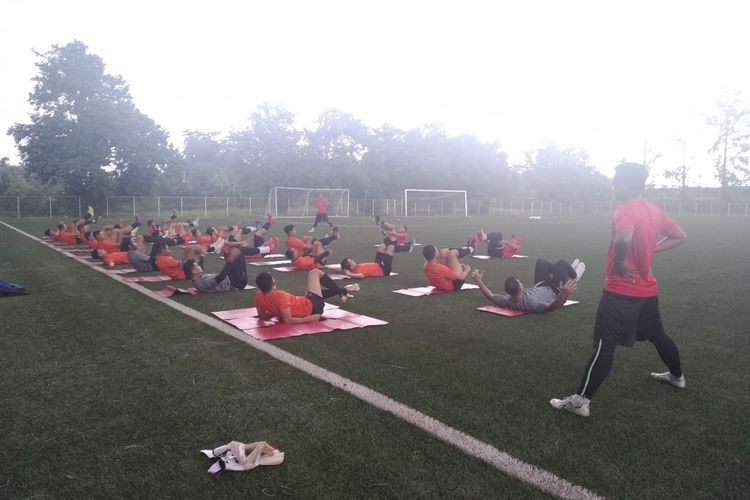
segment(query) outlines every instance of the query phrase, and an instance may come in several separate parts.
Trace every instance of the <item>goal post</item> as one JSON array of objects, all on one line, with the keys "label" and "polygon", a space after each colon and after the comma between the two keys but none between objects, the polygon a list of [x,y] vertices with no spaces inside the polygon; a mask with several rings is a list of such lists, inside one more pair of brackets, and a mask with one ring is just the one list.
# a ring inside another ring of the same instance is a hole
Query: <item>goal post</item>
[{"label": "goal post", "polygon": [[328,200],[327,212],[329,217],[349,217],[350,194],[348,189],[312,188],[288,187],[272,187],[269,191],[267,206],[267,212],[272,213],[275,217],[302,218],[312,218],[316,216],[319,197],[324,194]]},{"label": "goal post", "polygon": [[418,189],[404,189],[404,217],[420,215],[435,216],[459,216],[468,217],[468,196],[466,190],[440,190]]}]

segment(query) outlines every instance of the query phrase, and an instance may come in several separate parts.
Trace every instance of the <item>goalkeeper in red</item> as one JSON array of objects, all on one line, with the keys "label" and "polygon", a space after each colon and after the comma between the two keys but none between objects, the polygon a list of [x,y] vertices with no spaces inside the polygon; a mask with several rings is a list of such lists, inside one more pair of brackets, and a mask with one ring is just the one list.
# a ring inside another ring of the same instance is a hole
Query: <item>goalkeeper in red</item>
[{"label": "goalkeeper in red", "polygon": [[322,222],[327,222],[332,229],[333,225],[328,218],[328,209],[329,201],[326,195],[321,193],[319,196],[317,204],[316,218],[313,227],[307,232],[314,232],[317,225]]}]

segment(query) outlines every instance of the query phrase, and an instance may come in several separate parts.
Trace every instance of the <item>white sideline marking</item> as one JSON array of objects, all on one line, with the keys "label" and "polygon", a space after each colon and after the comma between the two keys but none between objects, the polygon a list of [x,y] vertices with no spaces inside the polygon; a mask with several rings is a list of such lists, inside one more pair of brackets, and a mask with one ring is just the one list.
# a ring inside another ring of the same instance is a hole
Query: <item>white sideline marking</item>
[{"label": "white sideline marking", "polygon": [[[436,438],[457,448],[462,451],[491,465],[508,475],[546,492],[564,499],[599,499],[604,498],[583,487],[575,485],[545,470],[520,460],[497,448],[384,395],[281,349],[269,343],[255,339],[227,324],[167,298],[157,295],[151,290],[134,283],[125,282],[120,275],[107,273],[106,269],[100,267],[86,266],[184,314],[215,328],[223,333],[239,340],[268,355],[348,393],[421,429]],[[0,220],[1,224],[19,233],[69,257],[76,258],[72,254]]]}]

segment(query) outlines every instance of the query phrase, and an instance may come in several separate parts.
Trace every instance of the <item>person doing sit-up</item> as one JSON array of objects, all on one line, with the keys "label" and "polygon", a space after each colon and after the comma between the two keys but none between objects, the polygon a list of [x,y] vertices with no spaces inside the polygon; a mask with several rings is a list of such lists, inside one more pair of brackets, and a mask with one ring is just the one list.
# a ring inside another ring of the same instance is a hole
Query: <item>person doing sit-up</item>
[{"label": "person doing sit-up", "polygon": [[280,322],[289,324],[319,321],[325,306],[324,299],[338,295],[345,302],[351,297],[347,291],[359,291],[359,286],[355,284],[342,288],[337,285],[332,279],[320,270],[315,269],[308,272],[307,277],[307,293],[303,296],[296,296],[292,294],[278,289],[276,281],[271,274],[262,271],[256,278],[256,284],[259,289],[255,297],[255,306],[261,319],[279,318]]}]

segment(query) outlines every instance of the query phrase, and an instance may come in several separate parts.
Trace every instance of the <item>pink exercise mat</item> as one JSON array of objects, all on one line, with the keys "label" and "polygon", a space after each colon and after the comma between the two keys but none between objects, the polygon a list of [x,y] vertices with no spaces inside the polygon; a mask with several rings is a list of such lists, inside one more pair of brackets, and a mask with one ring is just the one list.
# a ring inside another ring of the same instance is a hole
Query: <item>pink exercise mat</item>
[{"label": "pink exercise mat", "polygon": [[384,321],[351,312],[326,304],[322,321],[298,324],[282,324],[275,318],[271,320],[262,320],[257,317],[257,310],[253,308],[242,309],[231,311],[222,311],[211,313],[257,339],[265,341],[296,336],[324,333],[339,330],[347,330],[388,324]]},{"label": "pink exercise mat", "polygon": [[[427,286],[423,287],[411,288],[395,290],[394,289],[393,293],[398,293],[404,295],[415,297],[431,295],[437,295],[447,293],[452,293],[451,291],[447,291],[438,289],[432,286]],[[463,284],[461,289],[457,291],[461,291],[475,289],[480,288],[476,285],[470,284]]]},{"label": "pink exercise mat", "polygon": [[[509,317],[514,317],[529,314],[529,312],[520,310],[503,307],[492,304],[478,308],[476,309],[482,311]],[[573,305],[579,303],[579,301],[568,300],[563,304],[564,308],[566,306]]]}]

